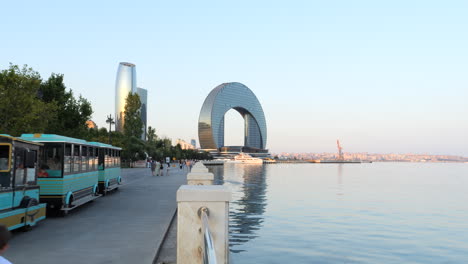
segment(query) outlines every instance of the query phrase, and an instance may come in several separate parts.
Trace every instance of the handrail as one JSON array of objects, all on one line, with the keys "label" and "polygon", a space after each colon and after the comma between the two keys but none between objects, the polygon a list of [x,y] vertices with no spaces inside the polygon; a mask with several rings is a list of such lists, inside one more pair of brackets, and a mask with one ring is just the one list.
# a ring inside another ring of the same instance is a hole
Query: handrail
[{"label": "handrail", "polygon": [[208,218],[209,214],[208,208],[202,206],[199,210],[199,215],[202,221],[203,244],[202,253],[203,251],[203,263],[206,264],[215,264],[217,263],[216,254],[213,242],[213,239],[209,226]]}]

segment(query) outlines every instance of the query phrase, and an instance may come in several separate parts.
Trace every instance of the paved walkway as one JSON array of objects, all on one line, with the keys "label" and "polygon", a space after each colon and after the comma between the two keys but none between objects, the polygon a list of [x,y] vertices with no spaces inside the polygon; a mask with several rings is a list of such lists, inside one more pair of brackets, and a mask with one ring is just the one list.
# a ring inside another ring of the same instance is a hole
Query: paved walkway
[{"label": "paved walkway", "polygon": [[15,264],[28,263],[43,264],[74,263],[100,264],[109,263],[152,263],[156,252],[168,227],[176,208],[176,192],[179,186],[186,183],[186,171],[171,167],[169,176],[152,177],[149,169],[126,169],[122,170],[124,185],[117,191],[72,211],[65,218],[57,217],[50,217],[28,232],[15,232],[5,257]]}]

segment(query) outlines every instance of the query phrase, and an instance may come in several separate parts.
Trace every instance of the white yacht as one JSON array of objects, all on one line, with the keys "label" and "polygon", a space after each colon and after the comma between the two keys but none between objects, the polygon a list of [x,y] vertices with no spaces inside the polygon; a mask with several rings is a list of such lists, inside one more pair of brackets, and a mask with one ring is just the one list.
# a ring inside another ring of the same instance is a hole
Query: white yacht
[{"label": "white yacht", "polygon": [[263,160],[262,159],[253,157],[247,154],[241,152],[237,155],[231,160],[225,162],[230,163],[234,163],[251,164],[262,164],[263,162]]}]

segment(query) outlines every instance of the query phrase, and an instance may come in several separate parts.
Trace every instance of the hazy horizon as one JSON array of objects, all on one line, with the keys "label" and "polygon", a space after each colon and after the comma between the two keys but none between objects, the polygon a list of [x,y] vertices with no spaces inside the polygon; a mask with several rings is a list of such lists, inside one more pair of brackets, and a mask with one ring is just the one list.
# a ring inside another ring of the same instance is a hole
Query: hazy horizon
[{"label": "hazy horizon", "polygon": [[[468,112],[466,100],[468,96],[468,33],[468,1],[437,2],[417,1],[395,1],[384,3],[369,1],[330,1],[319,3],[305,1],[273,2],[269,1],[207,2],[148,2],[133,3],[118,1],[100,2],[84,1],[74,3],[26,1],[4,3],[4,21],[0,31],[5,37],[1,44],[0,69],[7,69],[9,62],[20,65],[27,64],[46,78],[53,72],[64,74],[67,87],[91,101],[94,110],[93,119],[100,127],[108,127],[105,123],[106,115],[114,114],[114,100],[116,75],[119,62],[127,61],[136,64],[137,86],[148,90],[148,126],[155,127],[158,135],[189,141],[192,137],[198,141],[198,115],[204,100],[212,89],[222,83],[235,81],[245,84],[255,93],[264,110],[268,127],[267,148],[272,152],[336,152],[336,139],[340,139],[345,152],[392,153],[419,153],[468,156]],[[243,119],[232,109],[226,116],[226,146],[243,144]]]}]

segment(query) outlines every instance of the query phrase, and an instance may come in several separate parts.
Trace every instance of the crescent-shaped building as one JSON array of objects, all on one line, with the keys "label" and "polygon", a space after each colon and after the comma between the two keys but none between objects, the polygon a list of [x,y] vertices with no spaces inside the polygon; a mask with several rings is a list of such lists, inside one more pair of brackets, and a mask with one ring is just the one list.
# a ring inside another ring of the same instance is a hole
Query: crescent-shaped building
[{"label": "crescent-shaped building", "polygon": [[240,113],[244,119],[245,124],[244,147],[238,150],[239,152],[262,153],[267,153],[266,149],[267,131],[265,116],[261,104],[253,92],[246,86],[240,83],[234,82],[230,83],[224,83],[218,86],[211,91],[205,100],[201,109],[198,126],[200,148],[211,151],[219,151],[230,147],[224,146],[224,117],[227,111],[234,109]]}]

